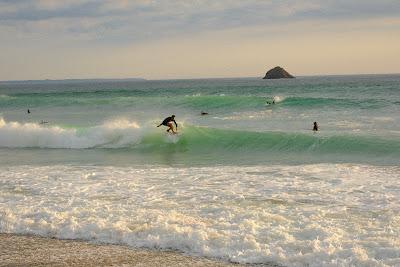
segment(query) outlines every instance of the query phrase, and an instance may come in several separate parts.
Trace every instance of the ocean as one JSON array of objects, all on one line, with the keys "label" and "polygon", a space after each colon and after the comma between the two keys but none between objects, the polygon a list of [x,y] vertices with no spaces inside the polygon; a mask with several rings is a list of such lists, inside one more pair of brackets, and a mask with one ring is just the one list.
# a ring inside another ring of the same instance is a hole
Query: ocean
[{"label": "ocean", "polygon": [[[238,263],[273,264],[285,266],[400,266],[400,75],[309,76],[283,80],[264,80],[257,78],[174,80],[80,80],[0,82],[0,233],[32,234],[63,239],[74,239],[155,249],[177,250],[190,255],[215,258]],[[176,114],[179,134],[167,135],[165,127],[156,127],[164,118]],[[313,122],[318,122],[319,132],[312,132]]]}]

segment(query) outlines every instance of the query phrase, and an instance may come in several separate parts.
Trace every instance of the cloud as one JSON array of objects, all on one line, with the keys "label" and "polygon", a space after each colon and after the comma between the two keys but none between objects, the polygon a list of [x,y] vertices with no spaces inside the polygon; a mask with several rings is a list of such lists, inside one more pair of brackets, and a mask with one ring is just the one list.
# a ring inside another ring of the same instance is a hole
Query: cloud
[{"label": "cloud", "polygon": [[[52,0],[0,0],[0,73],[3,79],[17,78],[52,77],[111,77],[145,76],[149,73],[154,77],[236,76],[251,75],[271,60],[308,74],[323,70],[327,73],[334,73],[336,68],[341,71],[340,65],[354,54],[353,62],[364,62],[358,66],[365,72],[369,72],[367,60],[378,62],[375,66],[380,66],[380,72],[398,68],[399,56],[396,52],[400,26],[400,0],[394,0],[254,0],[193,0],[70,0],[66,1]],[[273,55],[265,53],[266,50],[274,51]],[[310,68],[305,70],[305,64]]]},{"label": "cloud", "polygon": [[[400,38],[399,32],[400,20],[374,19],[367,21],[343,21],[339,23],[305,22],[289,24],[279,29],[261,27],[248,27],[204,33],[191,36],[164,39],[150,42],[121,45],[75,45],[71,42],[63,42],[56,40],[57,44],[38,46],[32,43],[22,49],[13,47],[0,53],[0,80],[18,79],[109,78],[143,77],[148,79],[211,77],[245,77],[263,75],[267,69],[276,65],[281,65],[297,75],[328,74],[377,73],[400,72],[400,55],[397,51]],[[389,25],[393,25],[390,31],[382,31]],[[338,27],[347,31],[333,32]],[[307,32],[298,30],[307,28]]]},{"label": "cloud", "polygon": [[[365,0],[354,1],[334,0],[319,0],[299,1],[293,0],[271,1],[247,0],[248,1],[230,0],[213,1],[209,0],[190,1],[178,0],[138,0],[134,1],[122,0],[72,0],[68,1],[48,0],[22,0],[18,1],[0,0],[0,20],[4,24],[14,27],[16,31],[22,31],[26,34],[38,32],[43,30],[43,20],[58,26],[57,21],[64,21],[58,28],[54,27],[54,34],[65,35],[73,33],[87,34],[89,40],[91,35],[106,41],[134,41],[168,37],[184,34],[234,28],[246,26],[278,25],[292,22],[308,20],[333,20],[387,17],[398,17],[400,13],[400,0],[383,0],[379,1]],[[101,37],[96,33],[102,32]]]}]

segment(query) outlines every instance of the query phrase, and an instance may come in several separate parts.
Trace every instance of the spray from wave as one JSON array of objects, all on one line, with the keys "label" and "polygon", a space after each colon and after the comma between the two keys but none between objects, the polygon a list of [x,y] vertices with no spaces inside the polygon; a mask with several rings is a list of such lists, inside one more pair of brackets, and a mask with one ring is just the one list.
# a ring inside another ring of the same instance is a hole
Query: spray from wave
[{"label": "spray from wave", "polygon": [[45,126],[35,123],[6,122],[3,118],[0,118],[0,147],[21,148],[31,147],[42,148],[64,148],[79,149],[101,147],[114,147],[114,148],[127,146],[129,144],[134,144],[140,140],[142,135],[142,131],[138,124],[124,119],[107,122],[101,125],[88,128],[65,128],[58,126]]}]

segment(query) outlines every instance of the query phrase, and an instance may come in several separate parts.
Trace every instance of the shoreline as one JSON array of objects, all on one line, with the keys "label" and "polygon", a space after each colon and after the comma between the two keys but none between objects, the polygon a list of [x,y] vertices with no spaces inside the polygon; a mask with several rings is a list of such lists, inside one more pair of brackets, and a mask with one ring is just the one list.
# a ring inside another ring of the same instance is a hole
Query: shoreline
[{"label": "shoreline", "polygon": [[[206,267],[211,266],[230,267],[253,266],[250,264],[243,264],[224,262],[220,260],[201,257],[189,256],[177,251],[166,251],[141,248],[133,248],[121,245],[103,244],[96,244],[80,240],[64,240],[53,238],[42,237],[33,235],[24,235],[0,233],[0,266],[150,266],[202,266]],[[270,265],[258,264],[256,266],[276,267],[279,265]]]}]

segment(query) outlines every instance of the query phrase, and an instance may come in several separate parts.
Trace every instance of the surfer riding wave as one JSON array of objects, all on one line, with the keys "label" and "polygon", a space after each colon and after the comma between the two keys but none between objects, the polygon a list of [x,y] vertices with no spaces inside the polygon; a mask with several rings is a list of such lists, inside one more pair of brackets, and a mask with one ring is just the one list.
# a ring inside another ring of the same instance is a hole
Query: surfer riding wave
[{"label": "surfer riding wave", "polygon": [[[175,115],[170,116],[172,117],[168,117],[163,120],[157,127],[163,126],[167,126],[169,128],[165,131],[169,132],[171,130],[175,135],[177,132],[177,130],[178,126],[175,120]],[[173,127],[173,126],[173,122],[175,125],[175,131]]]}]

